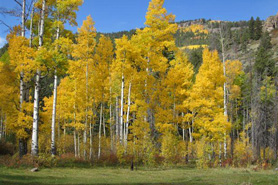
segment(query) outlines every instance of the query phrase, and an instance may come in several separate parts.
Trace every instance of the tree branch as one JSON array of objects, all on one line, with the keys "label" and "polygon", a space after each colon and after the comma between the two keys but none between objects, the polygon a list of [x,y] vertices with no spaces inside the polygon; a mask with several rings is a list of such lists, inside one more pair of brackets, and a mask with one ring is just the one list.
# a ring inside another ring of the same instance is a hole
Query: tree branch
[{"label": "tree branch", "polygon": [[18,5],[22,7],[22,5],[18,0],[14,0]]},{"label": "tree branch", "polygon": [[0,20],[0,24],[2,24],[6,26],[8,28],[9,28],[10,31],[12,31],[12,28],[4,22],[5,21]]},{"label": "tree branch", "polygon": [[20,17],[21,14],[18,12],[21,12],[17,9],[7,9],[3,7],[0,7],[0,14],[4,16],[5,17],[7,15],[16,17]]}]

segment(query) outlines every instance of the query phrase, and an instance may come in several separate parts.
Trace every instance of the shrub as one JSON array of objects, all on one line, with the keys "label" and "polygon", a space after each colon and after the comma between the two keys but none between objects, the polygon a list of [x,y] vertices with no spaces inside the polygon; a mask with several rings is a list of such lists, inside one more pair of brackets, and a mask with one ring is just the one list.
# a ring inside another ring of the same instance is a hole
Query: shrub
[{"label": "shrub", "polygon": [[15,151],[15,147],[12,143],[8,142],[4,142],[3,140],[0,140],[0,155],[14,155]]}]

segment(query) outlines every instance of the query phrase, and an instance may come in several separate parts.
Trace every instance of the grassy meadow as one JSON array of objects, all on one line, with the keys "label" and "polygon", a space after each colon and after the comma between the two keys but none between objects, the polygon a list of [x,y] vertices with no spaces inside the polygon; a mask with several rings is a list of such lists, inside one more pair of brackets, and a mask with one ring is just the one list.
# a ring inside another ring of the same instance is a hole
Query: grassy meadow
[{"label": "grassy meadow", "polygon": [[249,169],[230,169],[226,168],[210,169],[183,168],[165,169],[155,169],[139,168],[139,169],[132,171],[128,169],[120,168],[101,167],[93,168],[47,168],[41,169],[37,172],[31,172],[30,169],[17,169],[1,167],[0,170],[0,184],[39,184],[43,185],[50,184],[174,184],[199,185],[203,184],[210,185],[227,185],[231,184],[248,185],[271,185],[278,184],[278,172],[271,170],[254,171]]}]

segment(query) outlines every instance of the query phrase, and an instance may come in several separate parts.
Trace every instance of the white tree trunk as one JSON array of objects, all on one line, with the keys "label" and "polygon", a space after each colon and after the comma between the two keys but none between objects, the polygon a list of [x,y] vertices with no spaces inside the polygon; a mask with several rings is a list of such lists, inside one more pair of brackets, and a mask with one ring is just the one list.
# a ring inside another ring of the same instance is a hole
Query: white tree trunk
[{"label": "white tree trunk", "polygon": [[[54,84],[53,97],[53,101],[52,118],[52,124],[51,141],[51,152],[52,156],[55,156],[56,154],[55,137],[56,118],[56,112],[57,96],[57,89],[58,79],[56,66],[55,65],[54,78]],[[56,33],[56,40],[58,40],[60,35],[60,29],[58,25]]]},{"label": "white tree trunk", "polygon": [[22,107],[24,99],[24,73],[22,72],[20,72],[20,109],[21,113],[23,111],[22,108],[24,107]]},{"label": "white tree trunk", "polygon": [[[228,121],[228,117],[227,102],[227,93],[226,82],[224,82],[224,88],[223,86],[224,92],[224,116],[227,117],[227,121]],[[226,135],[226,131],[224,134],[224,157],[226,160],[227,156],[227,146]],[[226,79],[226,71],[225,60],[224,62],[225,58],[223,54],[223,66],[224,76]]]},{"label": "white tree trunk", "polygon": [[131,99],[131,87],[132,85],[130,81],[129,85],[128,98],[128,105],[126,117],[126,125],[125,129],[126,127],[125,136],[125,151],[127,147],[128,132],[129,122],[130,107]]},{"label": "white tree trunk", "polygon": [[[24,87],[24,73],[22,70],[20,73],[20,112],[23,112],[23,104],[25,95],[24,92],[25,88]],[[22,21],[21,30],[21,36],[24,37],[25,37],[25,12],[26,0],[23,0],[22,3],[22,13],[21,17]],[[20,158],[25,154],[24,141],[22,138],[19,138],[19,154]]]},{"label": "white tree trunk", "polygon": [[101,150],[101,132],[102,120],[102,116],[103,106],[101,102],[100,118],[99,129],[99,138],[98,153],[98,160],[100,158]]},{"label": "white tree trunk", "polygon": [[33,30],[32,27],[33,29],[33,24],[34,10],[35,7],[34,6],[35,2],[33,2],[32,7],[31,17],[30,24],[30,36],[29,47],[32,47],[33,37]]},{"label": "white tree trunk", "polygon": [[122,73],[122,78],[121,93],[121,103],[120,118],[120,143],[123,144],[123,123],[124,125],[123,120],[123,109],[124,93],[124,76]]},{"label": "white tree trunk", "polygon": [[52,156],[55,156],[56,154],[55,137],[56,118],[56,112],[57,96],[57,85],[58,81],[57,72],[55,68],[54,80],[54,84],[53,101],[52,118],[51,136],[51,152]]},{"label": "white tree trunk", "polygon": [[87,134],[88,118],[88,64],[87,62],[86,69],[86,105],[85,120],[85,126],[83,139],[84,145],[84,158],[86,159],[87,154],[86,150],[87,140]]},{"label": "white tree trunk", "polygon": [[39,33],[39,46],[41,47],[43,44],[44,26],[45,16],[46,0],[43,0],[42,3],[42,7],[40,20]]},{"label": "white tree trunk", "polygon": [[65,120],[64,122],[63,129],[64,127],[63,134],[65,138],[66,132]]},{"label": "white tree trunk", "polygon": [[[220,27],[220,41],[222,49],[222,56],[223,68],[223,72],[225,79],[226,77],[226,65],[225,61],[226,63],[225,48],[225,39],[222,31],[221,24]],[[223,86],[224,94],[224,116],[226,116],[227,118],[227,122],[228,120],[228,116],[227,103],[227,94],[226,81],[225,81]],[[226,159],[227,149],[226,133],[226,131],[224,134],[224,156]]]},{"label": "white tree trunk", "polygon": [[183,128],[182,129],[183,137],[183,141],[185,141],[185,128],[184,130],[185,127],[183,119],[184,117],[184,113],[182,111],[182,124]]},{"label": "white tree trunk", "polygon": [[111,96],[112,92],[112,88],[110,86],[110,101],[109,110],[110,124],[110,139],[111,151],[113,151],[113,136],[112,121],[112,94]]},{"label": "white tree trunk", "polygon": [[22,24],[21,36],[24,37],[25,37],[25,16],[26,12],[25,14],[26,6],[26,0],[23,0],[22,3],[22,14],[21,18]]},{"label": "white tree trunk", "polygon": [[74,127],[74,148],[75,154],[75,158],[77,158],[77,147],[76,134],[76,130]]},{"label": "white tree trunk", "polygon": [[92,159],[93,149],[93,145],[92,147],[93,141],[92,135],[93,137],[92,132],[92,127],[91,118],[90,120],[90,124],[89,122],[90,126],[90,133],[89,131],[90,137],[90,153],[89,158]]},{"label": "white tree trunk", "polygon": [[33,156],[37,156],[38,154],[38,130],[39,112],[39,99],[40,81],[40,70],[37,70],[35,82],[35,87],[34,102],[33,119],[33,125],[32,140],[31,153]]},{"label": "white tree trunk", "polygon": [[80,135],[78,131],[77,136],[77,142],[78,146],[77,144],[78,154],[79,159],[80,157]]},{"label": "white tree trunk", "polygon": [[115,114],[116,120],[116,124],[115,122],[116,126],[116,142],[118,142],[119,136],[119,116],[118,118],[119,114],[118,109],[119,111],[118,106],[118,96],[116,96],[116,103],[115,110],[116,116]]},{"label": "white tree trunk", "polygon": [[[22,111],[22,106],[24,99],[24,83],[23,78],[24,80],[24,74],[22,70],[20,73],[20,111]],[[26,0],[23,0],[22,3],[22,12],[21,19],[22,23],[21,28],[21,36],[24,37],[25,37],[25,12]]]},{"label": "white tree trunk", "polygon": [[222,143],[220,141],[219,146],[219,162],[221,167],[222,165],[222,158],[221,160],[222,156],[221,158],[222,154],[222,150],[221,152],[222,148]]},{"label": "white tree trunk", "polygon": [[[189,123],[188,121],[189,131],[190,144],[191,143],[193,142],[193,136],[192,135],[193,131],[194,117],[193,115],[192,122],[192,128]],[[194,111],[193,114],[194,116]]]},{"label": "white tree trunk", "polygon": [[189,127],[189,131],[190,143],[194,142],[193,141],[192,132],[190,124]]},{"label": "white tree trunk", "polygon": [[184,128],[182,129],[183,133],[183,141],[185,141],[185,129]]},{"label": "white tree trunk", "polygon": [[[33,156],[37,156],[38,154],[38,130],[39,112],[39,97],[40,83],[40,79],[41,73],[40,69],[37,69],[37,71],[35,81],[34,103],[33,121],[33,125],[32,140],[31,153]],[[45,10],[46,4],[46,0],[43,0],[42,2],[42,6],[40,22],[41,24],[40,23],[39,41],[39,47],[42,47],[43,43],[44,25]]]},{"label": "white tree trunk", "polygon": [[[77,150],[77,146],[76,133],[76,106],[74,101],[74,125],[75,123],[74,128],[74,144],[75,156],[77,159],[78,154]],[[75,83],[75,100],[76,98],[76,81]]]},{"label": "white tree trunk", "polygon": [[106,138],[106,132],[105,128],[106,128],[105,122],[104,111],[102,112],[102,116],[103,122],[102,120],[103,124],[103,128],[104,138]]}]

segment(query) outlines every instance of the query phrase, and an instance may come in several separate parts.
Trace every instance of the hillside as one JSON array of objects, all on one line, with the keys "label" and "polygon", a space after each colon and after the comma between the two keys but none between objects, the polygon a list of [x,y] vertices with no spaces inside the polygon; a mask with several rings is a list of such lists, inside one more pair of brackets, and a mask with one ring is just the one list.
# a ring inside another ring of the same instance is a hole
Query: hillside
[{"label": "hillside", "polygon": [[[191,51],[196,49],[208,47],[220,50],[219,46],[216,46],[217,40],[216,36],[219,32],[220,21],[201,19],[194,20],[187,20],[176,22],[178,25],[178,31],[174,36],[176,41],[176,45],[181,49],[188,53],[191,53]],[[224,24],[231,30],[230,35],[232,40],[229,47],[228,54],[231,59],[238,59],[246,65],[248,56],[253,55],[259,45],[259,41],[245,40],[241,38],[248,28],[248,21],[239,21],[233,22],[225,21]],[[101,34],[110,37],[114,44],[114,40],[120,38],[124,35],[128,36],[129,38],[136,33],[136,29],[131,29],[133,30],[108,33],[104,33],[98,32],[97,36],[97,40],[99,39]],[[278,34],[277,30],[269,29],[271,22],[267,22],[264,26],[264,30],[268,29],[272,38],[273,50],[277,49],[278,45]],[[8,47],[6,44],[4,47],[0,49],[0,57],[4,54]],[[243,41],[247,49],[242,50]],[[270,19],[273,21],[274,16],[270,16]],[[275,57],[278,57],[276,54]]]},{"label": "hillside", "polygon": [[[236,59],[241,60],[245,69],[249,64],[251,59],[254,59],[255,53],[256,52],[260,42],[259,40],[253,40],[248,37],[249,21],[239,21],[231,22],[227,21],[223,22],[219,21],[202,19],[198,19],[194,20],[187,20],[176,22],[179,28],[177,32],[174,36],[176,41],[176,44],[180,49],[189,54],[190,61],[194,64],[197,71],[201,63],[201,57],[195,56],[201,54],[202,48],[208,47],[212,49],[216,49],[219,51],[221,50],[219,42],[219,38],[220,22],[227,29],[229,30],[227,34],[229,41],[227,48],[227,55],[229,59]],[[262,21],[263,30],[267,30],[270,32],[271,40],[273,46],[272,50],[275,51],[278,47],[278,31],[275,29],[271,29],[273,20],[275,16],[270,16],[270,21]],[[113,40],[120,38],[124,35],[126,35],[130,38],[136,31],[134,28],[133,30],[110,33],[104,33],[104,35],[109,36]],[[272,57],[277,58],[278,57],[277,52]]]}]

